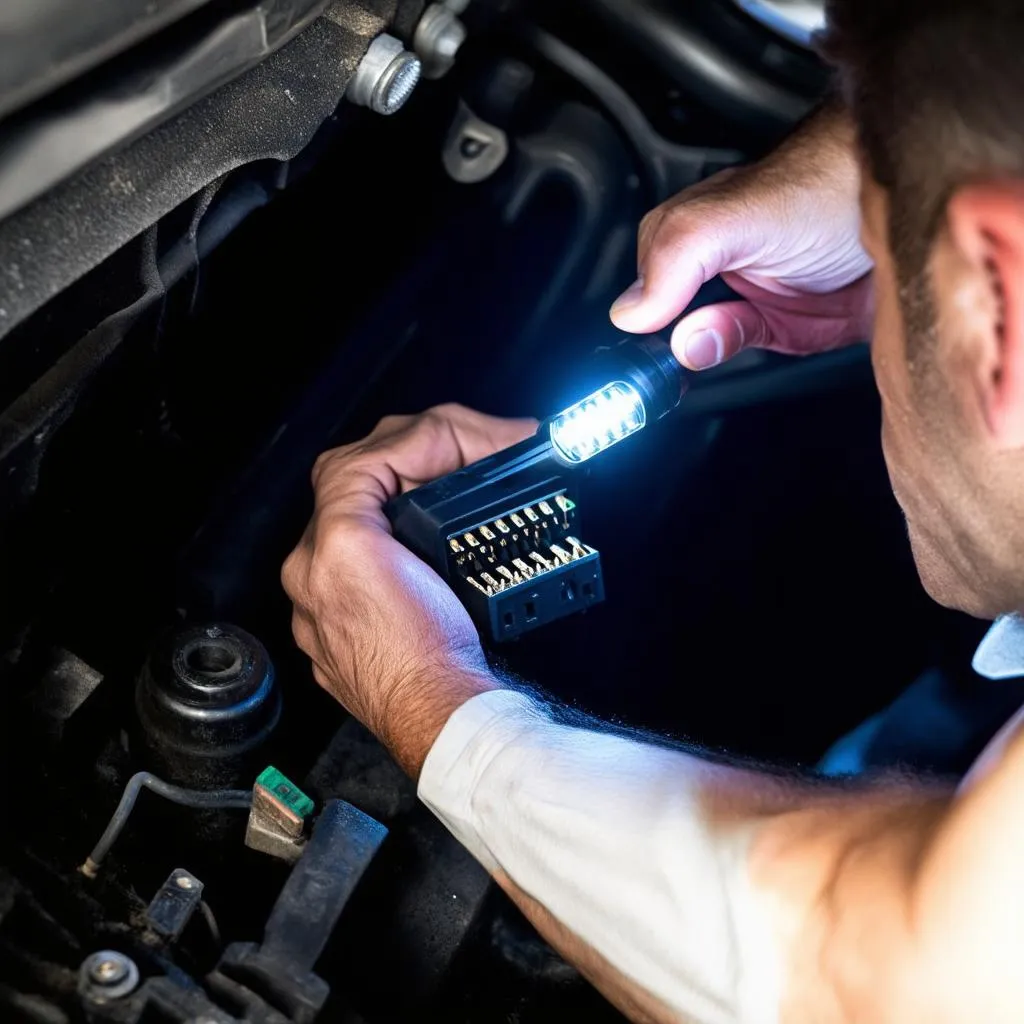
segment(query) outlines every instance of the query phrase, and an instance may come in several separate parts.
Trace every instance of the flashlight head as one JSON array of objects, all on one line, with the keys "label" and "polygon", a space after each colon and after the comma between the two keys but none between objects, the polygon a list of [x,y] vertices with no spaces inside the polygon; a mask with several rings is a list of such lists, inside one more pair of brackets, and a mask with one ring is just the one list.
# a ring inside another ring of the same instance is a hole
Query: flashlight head
[{"label": "flashlight head", "polygon": [[646,423],[646,410],[641,396],[632,385],[624,381],[615,381],[598,390],[553,418],[549,424],[550,439],[554,449],[569,463],[580,463],[643,428]]},{"label": "flashlight head", "polygon": [[604,350],[599,365],[607,383],[550,420],[547,427],[553,450],[563,461],[574,465],[583,462],[642,429],[648,423],[660,419],[678,405],[687,385],[687,375],[664,341],[649,338],[641,340],[628,340],[611,349]]}]

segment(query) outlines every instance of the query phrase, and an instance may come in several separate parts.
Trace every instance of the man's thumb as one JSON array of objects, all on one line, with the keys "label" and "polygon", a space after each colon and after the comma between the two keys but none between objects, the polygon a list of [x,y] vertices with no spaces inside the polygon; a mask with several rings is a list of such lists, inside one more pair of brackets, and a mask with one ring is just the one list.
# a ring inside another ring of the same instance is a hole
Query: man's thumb
[{"label": "man's thumb", "polygon": [[718,237],[708,232],[678,230],[672,235],[663,227],[645,248],[641,255],[640,269],[641,277],[615,301],[609,314],[617,328],[633,333],[650,333],[664,328],[688,307],[701,287],[728,266],[727,253],[722,249]]},{"label": "man's thumb", "polygon": [[703,307],[681,320],[673,330],[671,342],[674,354],[683,365],[694,370],[708,369],[734,356],[745,348],[766,346],[771,339],[767,323],[755,307],[748,303],[740,301]]}]

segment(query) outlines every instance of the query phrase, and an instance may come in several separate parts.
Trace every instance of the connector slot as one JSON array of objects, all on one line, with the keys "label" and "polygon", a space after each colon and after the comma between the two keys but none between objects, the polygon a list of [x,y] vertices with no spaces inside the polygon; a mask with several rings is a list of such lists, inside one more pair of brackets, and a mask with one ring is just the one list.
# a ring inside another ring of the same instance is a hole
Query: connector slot
[{"label": "connector slot", "polygon": [[509,639],[600,602],[604,597],[599,555],[595,551],[586,557],[545,572],[531,580],[486,597],[475,591],[473,598],[482,614],[486,614],[490,622],[492,633],[497,639]]},{"label": "connector slot", "polygon": [[470,529],[451,534],[447,539],[449,568],[453,578],[460,579],[486,597],[492,597],[594,554],[595,550],[575,536],[576,504],[562,491],[479,524]]},{"label": "connector slot", "polygon": [[564,491],[559,491],[449,535],[446,539],[450,576],[467,605],[489,620],[494,637],[505,640],[601,601],[604,595],[598,552],[577,537],[577,507]]}]

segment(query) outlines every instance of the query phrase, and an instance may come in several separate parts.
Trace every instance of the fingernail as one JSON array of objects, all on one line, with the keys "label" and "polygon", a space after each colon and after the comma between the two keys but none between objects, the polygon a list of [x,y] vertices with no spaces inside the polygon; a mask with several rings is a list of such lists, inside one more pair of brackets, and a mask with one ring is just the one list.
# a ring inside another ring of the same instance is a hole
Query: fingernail
[{"label": "fingernail", "polygon": [[612,305],[611,310],[613,314],[623,311],[639,303],[643,296],[643,290],[644,284],[642,278],[639,278],[616,299]]},{"label": "fingernail", "polygon": [[721,363],[723,356],[723,340],[721,335],[718,331],[710,329],[695,331],[685,342],[684,350],[685,360],[692,369],[706,369]]}]

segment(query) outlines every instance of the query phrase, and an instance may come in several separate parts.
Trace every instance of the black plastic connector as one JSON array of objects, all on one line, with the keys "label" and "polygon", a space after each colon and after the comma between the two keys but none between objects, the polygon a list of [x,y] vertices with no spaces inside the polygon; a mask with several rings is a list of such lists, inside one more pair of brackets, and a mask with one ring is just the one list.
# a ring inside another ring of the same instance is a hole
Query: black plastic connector
[{"label": "black plastic connector", "polygon": [[387,510],[396,538],[434,568],[451,585],[483,632],[496,641],[508,640],[605,599],[599,553],[581,539],[578,507],[571,474],[554,454],[545,432],[529,440],[415,490],[391,502]]}]

